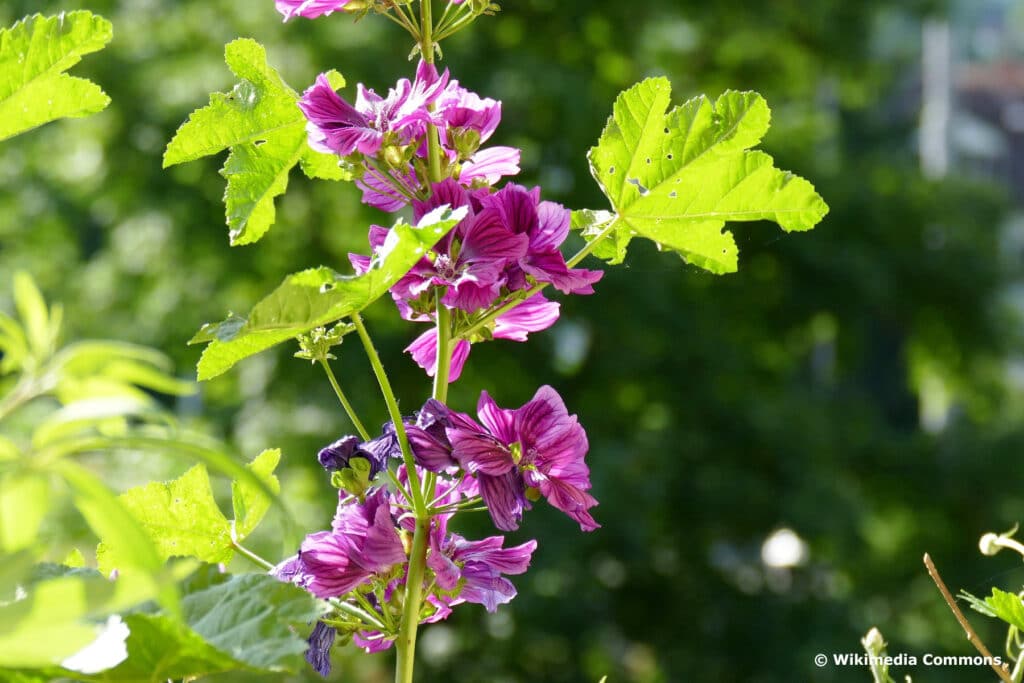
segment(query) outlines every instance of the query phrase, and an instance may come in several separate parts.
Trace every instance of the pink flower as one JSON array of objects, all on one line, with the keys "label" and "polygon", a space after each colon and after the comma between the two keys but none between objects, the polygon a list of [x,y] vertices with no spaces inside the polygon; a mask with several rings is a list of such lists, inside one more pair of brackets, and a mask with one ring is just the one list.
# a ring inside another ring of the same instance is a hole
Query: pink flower
[{"label": "pink flower", "polygon": [[329,15],[336,11],[342,10],[349,0],[275,0],[276,9],[284,16],[284,22],[296,16],[312,19],[325,15]]},{"label": "pink flower", "polygon": [[453,457],[466,472],[477,478],[482,496],[497,528],[508,531],[517,529],[524,509],[530,508],[525,490],[534,488],[553,505],[578,522],[585,532],[600,527],[587,510],[598,503],[587,491],[591,488],[588,468],[584,461],[589,446],[585,432],[574,415],[569,415],[562,399],[552,387],[544,386],[537,391],[533,399],[518,409],[501,409],[485,391],[480,396],[477,413],[483,425],[460,413],[450,413],[451,427],[447,429]]}]

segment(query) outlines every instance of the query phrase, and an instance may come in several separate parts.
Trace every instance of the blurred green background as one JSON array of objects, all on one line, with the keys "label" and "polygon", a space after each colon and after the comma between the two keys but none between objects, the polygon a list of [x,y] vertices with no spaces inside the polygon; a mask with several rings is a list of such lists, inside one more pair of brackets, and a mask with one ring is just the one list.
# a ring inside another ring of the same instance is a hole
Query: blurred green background
[{"label": "blurred green background", "polygon": [[[785,681],[865,681],[866,669],[813,666],[814,653],[859,652],[859,638],[878,625],[896,652],[973,653],[921,566],[921,555],[930,552],[953,590],[1021,589],[1024,577],[1019,557],[981,558],[975,547],[980,534],[1024,521],[1024,359],[1022,344],[1024,225],[1014,201],[1024,189],[1024,3],[1017,1],[779,0],[772,2],[670,0],[519,0],[444,45],[444,63],[465,86],[503,101],[504,120],[493,142],[523,147],[523,183],[543,185],[547,197],[575,208],[605,208],[585,162],[619,91],[648,75],[667,74],[679,99],[729,88],[759,90],[773,107],[773,127],[764,145],[781,166],[813,180],[832,212],[812,234],[785,236],[768,223],[735,226],[742,257],[738,275],[712,277],[638,241],[623,266],[608,271],[595,296],[564,300],[561,322],[524,345],[504,342],[478,346],[450,397],[453,406],[468,411],[484,387],[503,405],[520,405],[544,382],[555,386],[588,429],[600,531],[584,536],[565,516],[539,505],[513,540],[540,539],[532,570],[516,581],[521,596],[493,616],[472,605],[422,632],[419,670],[422,681],[568,682]],[[164,349],[188,379],[200,350],[184,344],[200,325],[246,309],[290,272],[319,264],[344,267],[348,251],[364,251],[367,225],[387,218],[362,206],[353,186],[306,180],[295,172],[271,233],[257,246],[229,248],[216,161],[208,160],[161,171],[161,150],[188,113],[234,83],[222,60],[223,44],[238,36],[256,37],[292,86],[301,90],[328,67],[380,90],[412,71],[408,39],[394,24],[372,17],[355,25],[345,16],[282,24],[270,0],[9,0],[0,5],[2,26],[27,13],[89,8],[114,21],[114,43],[74,70],[102,84],[114,103],[100,116],[52,124],[0,146],[0,308],[10,309],[9,276],[17,267],[31,271],[48,297],[66,305],[69,338],[112,337]],[[284,495],[307,531],[324,528],[333,514],[333,492],[314,460],[317,449],[350,429],[321,373],[283,348],[255,358],[172,406],[184,421],[229,439],[247,458],[270,446],[284,449]],[[420,404],[430,390],[424,376],[400,350],[420,331],[400,322],[385,300],[367,318],[407,410]],[[335,366],[368,424],[384,421],[384,411],[361,350],[348,343]],[[185,469],[170,461],[95,464],[119,489]],[[333,681],[388,681],[390,657],[339,653]],[[993,680],[988,669],[920,668],[896,671],[923,682]],[[270,522],[256,547],[275,558],[284,552]],[[68,520],[58,510],[51,521],[53,538],[66,538]],[[1002,632],[978,623],[992,650],[1001,650]],[[467,522],[466,535],[488,534],[486,518]]]}]

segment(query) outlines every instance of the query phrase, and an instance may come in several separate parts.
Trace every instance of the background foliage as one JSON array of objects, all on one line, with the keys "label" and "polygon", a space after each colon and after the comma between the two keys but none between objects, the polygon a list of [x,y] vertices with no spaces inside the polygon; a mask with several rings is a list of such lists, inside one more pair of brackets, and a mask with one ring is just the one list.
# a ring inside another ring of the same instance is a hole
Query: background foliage
[{"label": "background foliage", "polygon": [[[499,404],[519,405],[543,382],[554,383],[589,430],[599,532],[582,537],[555,511],[538,509],[516,542],[536,534],[541,547],[513,605],[493,616],[469,608],[423,633],[420,669],[425,680],[476,681],[702,681],[866,680],[866,670],[814,668],[814,653],[855,651],[868,626],[880,625],[893,652],[970,653],[919,563],[929,550],[950,584],[983,594],[993,582],[1016,592],[1024,577],[1013,557],[982,558],[974,548],[981,532],[1023,520],[1021,395],[1006,377],[1019,344],[1019,323],[1007,301],[1021,275],[1018,254],[1000,247],[1007,198],[996,188],[960,176],[934,183],[919,176],[914,149],[920,17],[944,10],[939,2],[787,0],[764,5],[739,1],[651,0],[644,2],[522,0],[445,45],[445,64],[471,89],[504,101],[504,120],[494,143],[524,146],[524,182],[542,184],[548,197],[575,208],[605,206],[584,160],[620,91],[646,75],[668,75],[677,96],[756,88],[773,106],[773,125],[764,145],[780,165],[813,180],[832,210],[818,231],[789,240],[764,223],[735,226],[741,266],[734,276],[710,276],[638,241],[621,269],[611,269],[594,297],[565,301],[559,325],[525,345],[500,342],[479,347],[451,395],[452,405],[468,409],[482,385],[500,387]],[[259,39],[288,82],[302,88],[327,67],[381,89],[409,71],[402,34],[386,21],[334,19],[281,24],[272,3],[223,0],[15,0],[0,5],[0,25],[26,14],[88,7],[113,21],[115,39],[74,71],[102,85],[113,104],[99,116],[53,124],[0,146],[0,309],[13,309],[8,283],[15,267],[31,272],[49,299],[65,303],[66,338],[103,337],[154,346],[171,355],[182,378],[190,378],[200,350],[183,344],[201,324],[247,308],[286,274],[306,266],[345,267],[347,251],[365,251],[365,228],[383,215],[359,205],[355,188],[293,177],[273,231],[256,247],[228,248],[217,163],[194,163],[161,171],[161,153],[185,115],[234,82],[222,63],[223,45],[241,35]],[[183,422],[230,440],[242,454],[281,448],[280,488],[303,529],[321,528],[332,513],[332,493],[315,462],[316,449],[350,428],[318,370],[282,350],[254,359],[171,406]],[[428,393],[422,373],[400,351],[418,332],[396,322],[385,301],[366,314],[405,406],[418,406]],[[106,481],[123,490],[152,477],[180,476],[182,462],[123,457],[90,462]],[[346,345],[337,366],[367,423],[384,421],[364,355]],[[765,537],[785,526],[809,543],[808,561],[794,568],[769,567],[760,558]],[[386,660],[349,656],[338,663],[336,680],[386,680]],[[910,672],[920,681],[989,681],[984,669]],[[280,536],[264,529],[252,541],[266,556],[284,554]],[[57,509],[47,518],[50,530],[70,521]]]}]

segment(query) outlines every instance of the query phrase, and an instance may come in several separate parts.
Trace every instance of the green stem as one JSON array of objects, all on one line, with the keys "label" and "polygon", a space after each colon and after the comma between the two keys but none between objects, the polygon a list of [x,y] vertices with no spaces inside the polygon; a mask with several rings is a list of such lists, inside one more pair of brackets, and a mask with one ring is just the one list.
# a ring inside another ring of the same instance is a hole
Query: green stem
[{"label": "green stem", "polygon": [[469,6],[469,2],[462,5],[468,9],[460,16],[457,15],[442,26],[437,29],[434,35],[435,42],[439,42],[453,35],[475,21],[476,15]]},{"label": "green stem", "polygon": [[327,602],[340,611],[360,619],[366,626],[381,630],[387,630],[384,622],[374,616],[373,614],[351,604],[335,598],[329,598]]},{"label": "green stem", "polygon": [[369,336],[359,313],[353,313],[352,319],[370,362],[386,403],[389,415],[392,420],[401,449],[409,480],[409,485],[414,509],[418,517],[426,514],[426,507],[420,488],[420,483],[401,413],[396,399],[385,370],[377,352]]},{"label": "green stem", "polygon": [[352,423],[364,441],[370,441],[369,434],[355,412],[352,405],[344,393],[334,373],[326,359],[320,358],[320,364],[324,369],[331,384],[338,398]]},{"label": "green stem", "polygon": [[412,683],[417,633],[420,616],[420,608],[423,595],[423,583],[425,572],[427,544],[430,522],[429,517],[417,518],[410,557],[400,630],[396,642],[397,656],[395,678],[395,683]]},{"label": "green stem", "polygon": [[452,352],[451,335],[451,314],[448,308],[443,304],[442,299],[446,288],[439,287],[434,290],[437,301],[436,308],[437,358],[433,389],[433,398],[444,404],[447,400]]},{"label": "green stem", "polygon": [[434,50],[432,8],[432,0],[421,0],[420,5],[421,12],[420,25],[420,44],[421,52],[425,61],[429,63],[433,64],[434,60]]},{"label": "green stem", "polygon": [[[435,40],[433,32],[432,7],[432,0],[420,0],[421,11],[420,30],[420,48],[424,61],[432,65],[435,59],[434,48]],[[438,130],[434,124],[427,124],[428,167],[429,179],[431,183],[437,183],[442,181],[441,157],[441,150]],[[432,110],[434,106],[430,105],[428,109]]]},{"label": "green stem", "polygon": [[232,524],[231,536],[231,546],[241,555],[253,563],[268,571],[273,570],[275,566],[271,563],[243,546],[234,538],[234,529]]},{"label": "green stem", "polygon": [[[396,660],[395,683],[412,683],[415,661],[415,648],[422,600],[428,537],[431,520],[410,451],[407,458],[408,443],[399,415],[394,423],[403,430],[398,433],[409,474],[410,487],[415,499],[415,526],[408,568],[400,629],[396,644]],[[438,367],[435,376],[434,395],[446,395],[450,356],[447,350],[451,329],[450,319],[447,311],[440,302],[441,293],[437,291],[438,303]],[[432,0],[420,0],[420,50],[424,60],[431,65],[434,61],[434,26],[432,12]],[[429,182],[436,183],[442,180],[440,139],[435,125],[429,124],[427,128],[428,167]],[[364,330],[356,317],[357,330],[364,335]],[[433,484],[433,476],[428,476],[427,483]],[[442,361],[442,354],[449,357]],[[445,353],[441,352],[443,341]],[[446,331],[442,333],[442,324]]]}]

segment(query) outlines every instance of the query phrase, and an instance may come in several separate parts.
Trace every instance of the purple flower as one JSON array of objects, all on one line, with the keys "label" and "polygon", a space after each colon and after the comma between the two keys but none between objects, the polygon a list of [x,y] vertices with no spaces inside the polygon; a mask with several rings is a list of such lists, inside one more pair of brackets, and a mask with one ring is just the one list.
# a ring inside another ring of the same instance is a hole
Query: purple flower
[{"label": "purple flower", "polygon": [[382,489],[367,496],[364,502],[340,505],[330,531],[318,532],[310,535],[302,542],[298,555],[281,563],[270,572],[279,579],[296,583],[320,598],[337,597],[353,590],[376,575],[385,573],[396,565],[406,561],[406,554],[392,518],[386,490]]},{"label": "purple flower", "polygon": [[434,573],[438,588],[457,596],[448,603],[449,607],[464,601],[484,605],[488,612],[494,612],[499,604],[506,604],[516,596],[516,588],[503,574],[515,575],[525,573],[537,544],[535,540],[510,548],[503,548],[504,536],[493,536],[480,541],[469,541],[457,534],[448,534],[443,520],[432,529],[427,565]]},{"label": "purple flower", "polygon": [[482,426],[467,416],[454,412],[449,415],[452,425],[446,432],[452,447],[452,455],[464,470],[478,479],[481,494],[497,527],[507,531],[517,529],[524,509],[528,509],[527,489],[536,489],[553,505],[578,522],[585,532],[600,527],[587,510],[598,503],[586,490],[590,490],[589,470],[584,461],[588,446],[586,434],[574,415],[570,416],[561,398],[553,388],[545,385],[537,391],[533,399],[520,408],[513,410],[499,408],[485,391],[481,395],[477,410]]},{"label": "purple flower", "polygon": [[433,472],[442,472],[457,465],[451,455],[451,445],[447,437],[446,430],[450,424],[448,407],[434,399],[429,399],[417,414],[415,424],[407,426],[406,432],[415,461],[418,466]]},{"label": "purple flower", "polygon": [[275,0],[276,9],[284,16],[284,22],[295,16],[311,19],[330,14],[336,11],[342,10],[349,0]]},{"label": "purple flower", "polygon": [[592,285],[603,277],[603,272],[583,269],[569,269],[559,248],[569,234],[571,213],[559,204],[540,200],[540,187],[529,191],[520,185],[508,184],[498,192],[483,199],[484,205],[500,212],[507,227],[514,232],[528,237],[528,249],[507,275],[510,288],[514,290],[531,287],[525,276],[531,276],[538,282],[549,283],[565,294],[593,294]]},{"label": "purple flower", "polygon": [[395,638],[388,638],[378,631],[367,630],[356,632],[353,636],[353,642],[367,653],[371,654],[384,651],[390,648],[395,643]]},{"label": "purple flower", "polygon": [[308,639],[309,647],[304,655],[306,660],[322,677],[326,677],[331,673],[330,651],[337,633],[335,629],[329,626],[322,621],[317,621]]},{"label": "purple flower", "polygon": [[480,184],[493,185],[502,177],[519,174],[520,150],[515,148],[503,146],[497,146],[478,151],[463,164],[459,176],[459,182],[469,188]]},{"label": "purple flower", "polygon": [[[496,210],[479,208],[472,195],[450,179],[434,186],[431,198],[426,202],[414,203],[414,217],[419,220],[430,211],[446,204],[452,208],[469,207],[468,215],[432,249],[431,254],[422,259],[392,287],[391,292],[396,302],[410,304],[435,287],[446,287],[442,301],[447,307],[471,312],[488,307],[499,297],[504,280],[503,272],[508,265],[517,262],[526,255],[528,237],[512,233]],[[375,252],[381,249],[387,232],[379,228],[372,228],[369,238]],[[355,262],[357,269],[362,268],[365,261]]]},{"label": "purple flower", "polygon": [[357,152],[370,156],[376,155],[385,143],[403,145],[414,143],[419,146],[432,116],[427,108],[448,84],[448,72],[439,75],[433,65],[421,60],[414,82],[402,78],[385,98],[359,84],[355,106],[351,105],[338,95],[331,86],[326,74],[320,74],[313,86],[306,90],[298,104],[308,120],[307,127],[310,145],[319,151],[345,157]]}]

